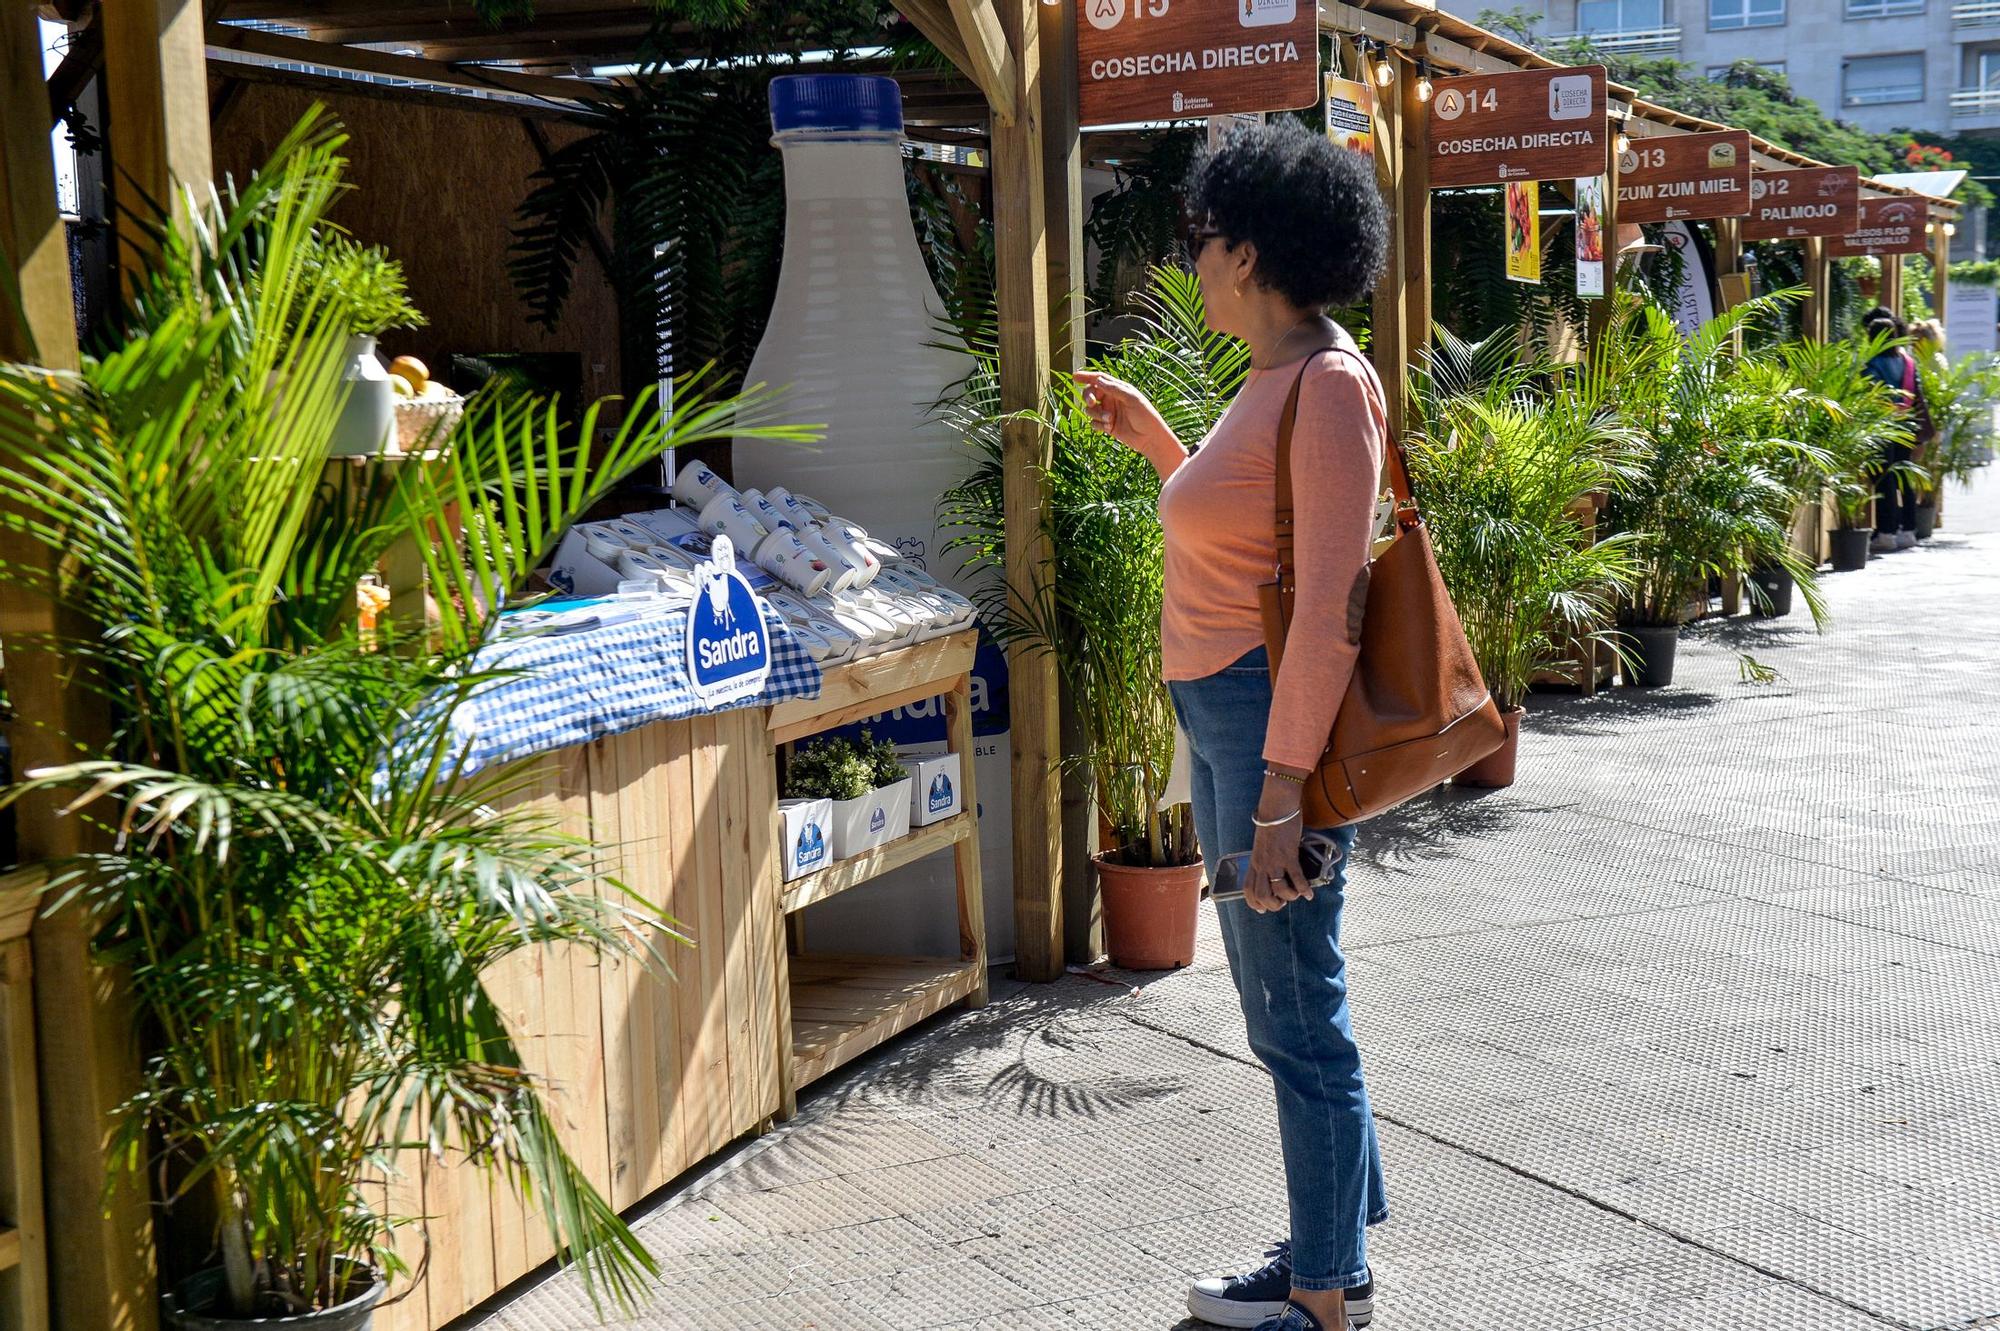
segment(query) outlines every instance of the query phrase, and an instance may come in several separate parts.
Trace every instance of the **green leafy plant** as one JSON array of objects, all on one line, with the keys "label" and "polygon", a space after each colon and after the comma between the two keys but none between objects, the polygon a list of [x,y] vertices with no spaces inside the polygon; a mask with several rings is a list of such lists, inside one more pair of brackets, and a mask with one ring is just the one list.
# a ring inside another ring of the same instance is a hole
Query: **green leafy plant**
[{"label": "green leafy plant", "polygon": [[1599,385],[1569,367],[1518,361],[1515,333],[1507,329],[1475,345],[1440,327],[1414,378],[1418,426],[1406,449],[1412,481],[1433,540],[1438,563],[1488,687],[1502,709],[1519,707],[1537,673],[1571,666],[1602,642],[1615,644],[1615,608],[1638,580],[1638,538],[1626,532],[1593,542],[1588,523],[1594,497],[1612,493],[1635,472],[1640,448],[1610,402],[1591,394]]},{"label": "green leafy plant", "polygon": [[379,246],[363,246],[323,226],[316,229],[303,265],[310,280],[323,282],[333,294],[337,309],[329,316],[348,325],[356,334],[375,335],[392,328],[417,328],[428,321],[409,300],[401,265]]},{"label": "green leafy plant", "polygon": [[1966,358],[1954,363],[1938,360],[1920,368],[1921,382],[1936,432],[1919,462],[1926,475],[1925,489],[1936,494],[1947,480],[1967,484],[1985,456],[1983,449],[1991,435],[1993,403],[2000,398],[2000,369]]},{"label": "green leafy plant", "polygon": [[[863,798],[879,785],[890,784],[880,780],[871,742],[866,748],[843,736],[820,736],[811,740],[792,755],[787,768],[784,791],[787,798],[844,801]],[[896,780],[904,775],[899,769]]]},{"label": "green leafy plant", "polygon": [[[1852,530],[1871,526],[1876,476],[1884,464],[1885,447],[1908,428],[1889,389],[1866,372],[1866,363],[1895,344],[1887,335],[1850,342],[1790,342],[1776,349],[1772,359],[1778,379],[1752,379],[1765,387],[1758,400],[1775,404],[1781,409],[1776,428],[1799,445],[1793,454],[1801,469],[1790,478],[1802,497],[1816,500],[1822,485],[1832,492],[1842,527]],[[1900,467],[1911,480],[1921,483],[1924,475],[1914,463]]]},{"label": "green leafy plant", "polygon": [[1792,547],[1789,516],[1801,498],[1788,482],[1784,460],[1791,448],[1754,380],[1743,375],[1734,346],[1737,336],[1758,321],[1776,318],[1791,292],[1742,304],[1685,337],[1657,305],[1624,306],[1592,351],[1585,369],[1586,392],[1618,403],[1620,413],[1640,448],[1636,466],[1610,498],[1604,513],[1610,530],[1635,538],[1641,574],[1625,615],[1640,625],[1674,625],[1684,621],[1690,607],[1705,601],[1710,578],[1742,576],[1754,568],[1780,567],[1791,574],[1817,621],[1825,615],[1813,564]]},{"label": "green leafy plant", "polygon": [[[370,1275],[401,1270],[382,1179],[428,1159],[469,1158],[533,1199],[594,1299],[634,1305],[657,1266],[563,1149],[535,1078],[481,976],[509,954],[559,941],[644,954],[680,937],[673,923],[624,895],[594,848],[520,806],[522,777],[471,769],[454,719],[492,679],[476,657],[498,604],[571,522],[632,468],[668,447],[742,429],[736,408],[689,385],[674,416],[634,410],[608,439],[567,439],[551,403],[494,396],[475,401],[435,462],[378,478],[324,480],[325,454],[343,392],[342,348],[363,303],[339,285],[350,268],[325,262],[328,208],[341,190],[343,135],[314,108],[251,181],[194,203],[195,226],[158,229],[158,259],[138,283],[122,338],[75,373],[0,366],[0,482],[13,497],[3,520],[49,556],[0,571],[93,628],[52,644],[103,697],[115,729],[101,754],[29,774],[5,800],[73,793],[68,809],[100,829],[98,849],[51,867],[51,902],[88,911],[101,960],[129,973],[145,1042],[139,1087],[118,1113],[118,1167],[161,1183],[169,1212],[212,1217],[221,1315],[291,1316],[350,1298]],[[443,617],[432,630],[390,625],[366,642],[354,630],[357,583],[403,540],[427,549]],[[765,437],[803,439],[805,431],[755,425]]]},{"label": "green leafy plant", "polygon": [[908,778],[909,773],[903,766],[896,746],[892,741],[875,739],[865,728],[855,742],[856,748],[869,762],[872,785],[876,788],[887,787]]},{"label": "green leafy plant", "polygon": [[[1066,378],[1052,384],[1041,421],[1054,437],[1044,524],[1054,555],[1053,575],[1007,595],[1001,433],[1010,418],[999,406],[996,358],[990,342],[973,348],[979,365],[946,413],[980,458],[973,475],[942,498],[941,518],[958,533],[951,543],[989,576],[980,601],[998,637],[1051,657],[1081,724],[1081,739],[1065,760],[1089,774],[1094,800],[1111,830],[1112,850],[1129,864],[1164,867],[1194,862],[1192,818],[1185,805],[1161,809],[1174,752],[1175,718],[1161,674],[1162,538],[1156,512],[1160,481],[1151,463],[1091,427],[1074,386]],[[1193,445],[1213,426],[1244,380],[1249,360],[1243,344],[1206,328],[1197,280],[1185,271],[1158,268],[1141,297],[1138,332],[1090,365],[1134,384],[1151,399],[1182,443]]]}]

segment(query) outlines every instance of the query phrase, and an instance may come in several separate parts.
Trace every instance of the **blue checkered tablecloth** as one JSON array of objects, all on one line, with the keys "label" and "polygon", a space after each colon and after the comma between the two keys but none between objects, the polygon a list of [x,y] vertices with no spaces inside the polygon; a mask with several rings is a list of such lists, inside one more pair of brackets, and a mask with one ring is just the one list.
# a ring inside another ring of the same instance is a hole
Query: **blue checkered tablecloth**
[{"label": "blue checkered tablecloth", "polygon": [[822,672],[771,607],[761,602],[771,647],[772,671],[762,694],[717,708],[701,703],[686,680],[685,610],[673,611],[575,632],[504,637],[479,650],[475,669],[510,672],[475,691],[452,715],[453,747],[466,753],[465,773],[627,731],[650,723],[819,695]]}]

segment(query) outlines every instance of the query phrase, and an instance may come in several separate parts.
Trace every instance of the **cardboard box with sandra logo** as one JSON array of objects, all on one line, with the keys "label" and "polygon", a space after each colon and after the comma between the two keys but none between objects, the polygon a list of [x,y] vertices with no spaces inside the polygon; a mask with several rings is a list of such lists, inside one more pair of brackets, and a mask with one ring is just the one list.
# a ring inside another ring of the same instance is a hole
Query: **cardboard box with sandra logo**
[{"label": "cardboard box with sandra logo", "polygon": [[911,826],[922,827],[953,817],[963,809],[960,755],[951,753],[929,756],[904,756],[903,765],[911,774],[910,820]]},{"label": "cardboard box with sandra logo", "polygon": [[780,800],[781,848],[783,855],[783,880],[790,881],[825,868],[834,862],[833,802],[825,799]]},{"label": "cardboard box with sandra logo", "polygon": [[832,822],[834,830],[834,854],[837,859],[846,859],[907,835],[911,824],[911,781],[907,778],[876,789],[859,798],[832,802]]}]

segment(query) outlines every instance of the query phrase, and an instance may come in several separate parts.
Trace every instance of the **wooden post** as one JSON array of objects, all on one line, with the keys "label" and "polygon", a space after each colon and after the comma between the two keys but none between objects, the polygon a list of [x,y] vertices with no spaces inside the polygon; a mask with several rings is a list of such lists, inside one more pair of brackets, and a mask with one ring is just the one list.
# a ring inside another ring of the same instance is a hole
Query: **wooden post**
[{"label": "wooden post", "polygon": [[184,214],[178,191],[185,185],[205,190],[212,177],[202,0],[123,0],[102,6],[99,20],[104,32],[107,137],[111,166],[109,185],[115,201],[119,271],[129,277],[143,267],[151,247],[143,223],[168,210],[177,220]]},{"label": "wooden post", "polygon": [[[1041,96],[1051,362],[1055,374],[1080,370],[1086,357],[1087,281],[1083,235],[1082,158],[1076,48],[1076,5],[1036,4],[1041,64]],[[1089,775],[1081,768],[1065,772],[1061,779],[1063,946],[1066,959],[1086,964],[1102,953],[1101,912],[1097,906],[1089,857],[1097,847],[1097,825]],[[1080,721],[1066,692],[1059,698],[1060,751],[1071,751],[1081,738]]]},{"label": "wooden post", "polygon": [[[1621,268],[1618,235],[1618,160],[1617,139],[1624,130],[1622,121],[1606,113],[1605,189],[1604,212],[1601,223],[1605,253],[1605,296],[1590,302],[1587,312],[1587,344],[1593,352],[1609,326],[1615,308]],[[1587,695],[1595,692],[1596,683],[1595,672],[1591,670],[1583,684],[1583,692]]]},{"label": "wooden post", "polygon": [[1830,323],[1830,270],[1824,238],[1808,237],[1802,243],[1803,256],[1808,295],[1805,303],[1802,333],[1805,339],[1822,342],[1828,340]]},{"label": "wooden post", "polygon": [[[1405,291],[1413,284],[1429,281],[1423,256],[1411,256],[1402,223],[1411,202],[1407,190],[1403,130],[1405,102],[1414,103],[1415,67],[1403,60],[1399,51],[1395,57],[1402,66],[1395,96],[1377,95],[1375,111],[1375,162],[1378,188],[1390,212],[1389,246],[1382,274],[1372,295],[1370,355],[1385,389],[1388,429],[1399,438],[1408,427],[1408,372],[1423,338],[1408,323],[1410,314]],[[1359,71],[1364,68],[1352,37],[1339,38],[1342,66]]]},{"label": "wooden post", "polygon": [[[46,1231],[57,1238],[49,1247],[49,1325],[146,1331],[155,1321],[150,1242],[142,1188],[120,1187],[104,1208],[109,1111],[129,1091],[136,1064],[126,1009],[90,956],[86,923],[75,909],[36,922],[32,935]],[[11,1],[0,5],[0,248],[18,291],[18,313],[13,297],[0,297],[0,359],[31,361],[55,369],[74,369],[79,361],[66,238],[57,210],[49,115],[35,6]],[[7,646],[14,721],[8,729],[16,772],[74,759],[78,745],[105,733],[104,719],[88,692],[69,683],[66,664],[40,644],[66,625],[50,604],[25,595],[18,580],[0,580],[0,638]],[[84,850],[77,820],[57,817],[57,802],[44,797],[17,806],[22,862]],[[48,562],[42,547],[12,535],[0,537],[0,557],[30,565]]]},{"label": "wooden post", "polygon": [[1903,301],[1903,255],[1886,255],[1881,257],[1880,303],[1901,317]]},{"label": "wooden post", "polygon": [[[1001,406],[1007,413],[1039,412],[1051,372],[1048,214],[1043,137],[1042,65],[1036,0],[977,0],[981,8],[996,9],[1011,54],[1015,115],[1010,124],[994,123],[992,171]],[[1017,972],[1028,981],[1051,981],[1064,973],[1058,682],[1050,655],[1017,648],[1009,652],[1014,893]],[[1047,589],[1054,559],[1043,521],[1051,440],[1034,419],[1011,419],[1003,429],[1004,498],[1007,577],[1013,596],[1028,599]]]},{"label": "wooden post", "polygon": [[1933,272],[1932,315],[1942,324],[1946,317],[1950,237],[1945,229],[1952,224],[1949,215],[1937,209],[1930,224],[1934,229],[1931,233],[1932,246],[1931,257]]}]

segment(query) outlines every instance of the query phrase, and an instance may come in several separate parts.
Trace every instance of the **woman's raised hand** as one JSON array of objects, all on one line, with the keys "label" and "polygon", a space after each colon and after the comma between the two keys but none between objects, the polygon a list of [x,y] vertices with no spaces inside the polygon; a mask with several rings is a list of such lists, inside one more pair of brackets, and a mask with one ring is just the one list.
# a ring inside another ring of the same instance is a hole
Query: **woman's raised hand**
[{"label": "woman's raised hand", "polygon": [[1075,372],[1073,379],[1081,390],[1084,409],[1094,428],[1113,437],[1129,447],[1151,456],[1162,446],[1174,442],[1174,436],[1159,412],[1136,387],[1110,375],[1093,372]]}]

